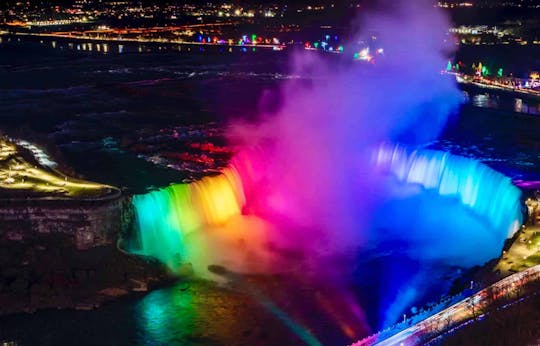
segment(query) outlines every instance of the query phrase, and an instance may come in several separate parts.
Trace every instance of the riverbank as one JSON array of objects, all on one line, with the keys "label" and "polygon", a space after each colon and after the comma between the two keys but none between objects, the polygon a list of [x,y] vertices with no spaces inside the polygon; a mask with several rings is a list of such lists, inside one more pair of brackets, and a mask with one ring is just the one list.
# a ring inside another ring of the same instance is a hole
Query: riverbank
[{"label": "riverbank", "polygon": [[77,250],[67,234],[49,234],[35,237],[30,241],[24,242],[12,240],[1,240],[0,246],[0,315],[37,311],[43,309],[93,309],[118,297],[145,291],[159,287],[173,279],[161,264],[154,260],[122,254],[112,245],[95,247],[85,250]]}]

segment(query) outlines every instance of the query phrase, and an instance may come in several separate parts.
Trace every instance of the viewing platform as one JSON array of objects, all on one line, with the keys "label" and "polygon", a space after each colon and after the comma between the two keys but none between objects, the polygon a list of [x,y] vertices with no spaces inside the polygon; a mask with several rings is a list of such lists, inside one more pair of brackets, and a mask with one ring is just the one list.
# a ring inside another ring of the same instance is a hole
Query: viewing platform
[{"label": "viewing platform", "polygon": [[45,234],[61,233],[69,235],[77,249],[86,249],[96,246],[113,244],[121,231],[131,223],[130,202],[123,197],[119,188],[69,177],[57,170],[57,164],[42,149],[24,140],[16,140],[1,136],[0,141],[0,240],[24,242],[32,239],[36,239]]},{"label": "viewing platform", "polygon": [[56,169],[57,164],[49,158],[45,152],[36,146],[26,141],[18,141],[0,137],[0,202],[7,200],[14,201],[20,199],[26,200],[31,199],[98,200],[106,200],[118,198],[121,194],[120,190],[112,186],[91,182],[69,177]]}]

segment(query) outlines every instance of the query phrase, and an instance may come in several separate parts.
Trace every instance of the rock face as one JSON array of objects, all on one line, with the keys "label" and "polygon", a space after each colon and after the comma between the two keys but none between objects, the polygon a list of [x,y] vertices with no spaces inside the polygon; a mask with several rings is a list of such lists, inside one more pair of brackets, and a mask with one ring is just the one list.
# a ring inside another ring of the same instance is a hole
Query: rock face
[{"label": "rock face", "polygon": [[96,200],[26,199],[0,200],[0,315],[26,311],[30,312],[44,308],[93,308],[108,300],[131,291],[138,292],[143,287],[153,287],[170,279],[164,266],[152,259],[125,254],[117,249],[117,240],[122,233],[127,233],[132,226],[134,214],[130,198],[117,195],[109,198]]},{"label": "rock face", "polygon": [[0,200],[0,240],[26,241],[39,235],[61,233],[72,237],[74,248],[81,250],[88,249],[93,247],[108,245],[115,243],[119,233],[126,231],[131,226],[133,219],[133,211],[129,197],[113,196],[105,199],[87,200],[39,199],[8,199]]}]

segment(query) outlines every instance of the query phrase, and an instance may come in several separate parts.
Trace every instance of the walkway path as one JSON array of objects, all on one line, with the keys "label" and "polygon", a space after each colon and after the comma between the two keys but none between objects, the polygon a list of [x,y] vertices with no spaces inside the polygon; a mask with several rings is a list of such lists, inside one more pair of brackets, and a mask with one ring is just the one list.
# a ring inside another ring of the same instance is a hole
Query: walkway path
[{"label": "walkway path", "polygon": [[472,321],[481,315],[493,304],[497,302],[501,302],[505,299],[514,301],[523,298],[524,288],[525,285],[540,279],[540,264],[517,273],[516,273],[505,278],[442,311],[391,336],[387,337],[382,333],[378,333],[363,339],[350,346],[358,346],[379,345],[383,346],[396,345],[405,346],[422,344],[439,335],[449,331],[453,328],[461,326]]}]

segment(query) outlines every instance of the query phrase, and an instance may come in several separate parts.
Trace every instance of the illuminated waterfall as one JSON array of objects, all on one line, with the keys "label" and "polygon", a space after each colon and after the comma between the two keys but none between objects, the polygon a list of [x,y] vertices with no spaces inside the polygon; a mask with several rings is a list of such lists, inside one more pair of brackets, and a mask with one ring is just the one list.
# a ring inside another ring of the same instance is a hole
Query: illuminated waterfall
[{"label": "illuminated waterfall", "polygon": [[469,208],[477,215],[490,222],[493,227],[493,232],[501,232],[496,235],[507,237],[511,237],[522,223],[521,192],[517,187],[513,185],[510,179],[502,174],[475,160],[450,154],[445,152],[433,150],[419,150],[411,151],[399,146],[392,146],[382,145],[376,153],[376,166],[379,170],[394,175],[399,181],[409,184],[417,184],[429,190],[433,190],[442,196],[453,196],[459,199],[461,203]]},{"label": "illuminated waterfall", "polygon": [[[224,264],[232,257],[237,265],[256,253],[263,254],[266,242],[276,242],[279,236],[270,226],[273,222],[271,215],[242,215],[242,211],[249,211],[250,203],[258,203],[269,209],[265,192],[271,191],[271,187],[261,183],[250,182],[249,177],[243,178],[234,167],[223,170],[221,174],[188,184],[177,184],[146,194],[133,196],[137,222],[135,235],[129,242],[128,250],[137,254],[152,256],[160,260],[174,270],[181,263],[190,262],[203,268],[218,259]],[[522,219],[520,197],[521,191],[512,184],[509,178],[474,160],[434,150],[419,150],[413,151],[397,146],[381,146],[375,153],[375,167],[383,183],[386,177],[394,176],[398,182],[411,187],[418,186],[441,197],[445,200],[430,199],[433,206],[419,218],[427,218],[438,213],[448,213],[451,227],[445,234],[433,235],[431,228],[419,228],[414,234],[409,232],[405,240],[413,245],[419,239],[429,242],[428,248],[442,258],[460,258],[464,253],[472,255],[463,264],[477,264],[496,255],[506,238],[512,236],[521,224]],[[436,243],[430,240],[434,237],[460,243],[467,236],[470,244],[475,244],[473,240],[482,242],[490,249],[474,255],[471,249],[461,246],[460,250],[440,249]],[[286,227],[285,236],[295,239],[294,246],[303,247],[297,240],[304,239],[306,232],[280,223],[280,228]],[[461,214],[463,210],[469,210],[486,225],[479,231]],[[418,210],[417,202],[412,200],[400,205],[399,210]],[[250,189],[249,200],[247,205],[244,189]],[[455,205],[444,204],[453,197],[456,201]],[[415,227],[423,227],[416,221],[409,221]],[[237,256],[237,250],[244,252],[247,257]],[[389,190],[390,198],[395,198],[394,193]],[[294,191],[290,191],[291,195],[285,198],[294,197]]]},{"label": "illuminated waterfall", "polygon": [[189,233],[207,226],[220,226],[227,222],[232,216],[240,214],[242,208],[245,202],[241,181],[235,169],[231,168],[224,170],[221,174],[211,177],[206,177],[199,181],[188,184],[175,184],[165,188],[142,195],[135,195],[132,200],[135,207],[138,231],[136,241],[137,245],[129,251],[136,253],[156,257],[171,268],[177,266],[184,259],[184,238]]}]

